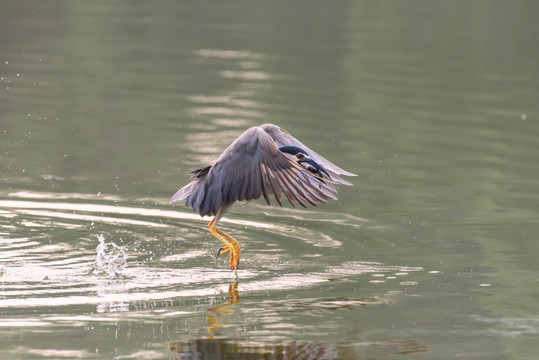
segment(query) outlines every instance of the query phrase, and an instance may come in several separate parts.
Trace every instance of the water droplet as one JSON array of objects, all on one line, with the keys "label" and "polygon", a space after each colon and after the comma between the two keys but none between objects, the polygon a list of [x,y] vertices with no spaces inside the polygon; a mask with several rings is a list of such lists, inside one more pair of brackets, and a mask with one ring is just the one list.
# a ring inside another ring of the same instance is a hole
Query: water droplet
[{"label": "water droplet", "polygon": [[126,247],[117,245],[113,242],[106,243],[104,237],[101,233],[98,237],[99,244],[96,248],[96,260],[95,260],[92,272],[95,275],[104,275],[105,277],[110,279],[121,278],[123,270],[127,267],[127,260],[128,256]]}]

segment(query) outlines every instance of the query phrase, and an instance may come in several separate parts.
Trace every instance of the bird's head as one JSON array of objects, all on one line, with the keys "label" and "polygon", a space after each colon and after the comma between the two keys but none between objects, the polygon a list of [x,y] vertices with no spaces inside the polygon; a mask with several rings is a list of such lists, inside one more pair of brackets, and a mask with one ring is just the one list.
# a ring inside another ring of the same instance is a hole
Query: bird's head
[{"label": "bird's head", "polygon": [[301,159],[310,158],[307,153],[307,152],[300,148],[295,146],[283,146],[285,147],[280,147],[279,150],[284,153],[287,154],[291,155],[295,157],[299,160]]},{"label": "bird's head", "polygon": [[282,152],[294,156],[297,162],[303,165],[307,168],[316,171],[316,170],[326,175],[330,179],[332,178],[325,169],[320,165],[312,159],[309,156],[306,151],[300,148],[293,146],[286,146],[278,148]]}]

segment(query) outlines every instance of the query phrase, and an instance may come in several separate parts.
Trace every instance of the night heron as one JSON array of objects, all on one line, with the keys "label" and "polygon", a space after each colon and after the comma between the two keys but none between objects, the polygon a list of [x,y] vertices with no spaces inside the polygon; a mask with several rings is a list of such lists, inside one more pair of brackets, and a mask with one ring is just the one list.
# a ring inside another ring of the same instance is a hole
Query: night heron
[{"label": "night heron", "polygon": [[237,138],[219,157],[212,165],[191,172],[192,181],[175,193],[170,202],[186,200],[186,206],[190,206],[194,211],[198,209],[200,216],[215,216],[208,224],[210,233],[225,245],[219,249],[217,256],[230,252],[230,267],[236,274],[240,259],[240,246],[234,238],[216,227],[217,223],[236,201],[259,199],[262,195],[266,202],[270,204],[269,194],[273,194],[278,204],[282,206],[281,200],[284,195],[293,207],[295,202],[304,207],[308,204],[315,205],[319,202],[326,202],[330,199],[336,199],[336,183],[352,185],[338,175],[357,176],[342,169],[310,149],[283,129],[275,125],[266,124],[259,127],[250,128]]}]

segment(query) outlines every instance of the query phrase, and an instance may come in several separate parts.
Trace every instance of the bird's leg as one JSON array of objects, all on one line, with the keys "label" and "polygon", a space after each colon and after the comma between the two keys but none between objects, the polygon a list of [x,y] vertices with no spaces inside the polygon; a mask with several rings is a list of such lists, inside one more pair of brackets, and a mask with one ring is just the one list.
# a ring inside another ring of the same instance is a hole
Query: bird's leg
[{"label": "bird's leg", "polygon": [[237,274],[237,268],[239,264],[240,254],[240,250],[239,246],[237,242],[234,238],[220,230],[216,228],[215,218],[209,222],[208,226],[210,233],[225,245],[222,249],[219,250],[218,255],[226,253],[230,251],[230,268],[234,270],[236,276]]},{"label": "bird's leg", "polygon": [[218,256],[219,255],[223,254],[234,249],[231,243],[223,237],[220,233],[221,231],[217,229],[215,223],[214,218],[208,225],[209,230],[211,234],[225,245],[225,246],[221,248],[218,252]]},{"label": "bird's leg", "polygon": [[[239,265],[240,257],[241,250],[239,244],[236,239],[222,231],[222,230],[216,228],[215,230],[222,236],[229,241],[232,246],[234,250],[234,258],[233,260],[231,256],[231,262],[230,267],[236,269],[237,269],[238,265]],[[227,248],[223,248],[225,249],[220,250],[219,255],[226,253],[227,252],[231,250]]]}]

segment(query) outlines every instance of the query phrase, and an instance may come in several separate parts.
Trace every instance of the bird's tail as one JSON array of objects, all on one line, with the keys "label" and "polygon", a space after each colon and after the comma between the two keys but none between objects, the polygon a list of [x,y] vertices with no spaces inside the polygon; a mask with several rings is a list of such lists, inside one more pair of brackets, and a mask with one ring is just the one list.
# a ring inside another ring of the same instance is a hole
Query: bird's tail
[{"label": "bird's tail", "polygon": [[171,203],[178,201],[185,200],[193,191],[197,181],[193,181],[188,184],[180,189],[174,194],[170,200],[170,204]]},{"label": "bird's tail", "polygon": [[[170,200],[170,204],[177,201],[185,200],[192,194],[196,187],[196,186],[200,181],[194,180],[176,192]],[[207,167],[195,170],[190,173],[192,179],[200,179],[205,177],[208,173],[212,166],[207,166]]]}]

